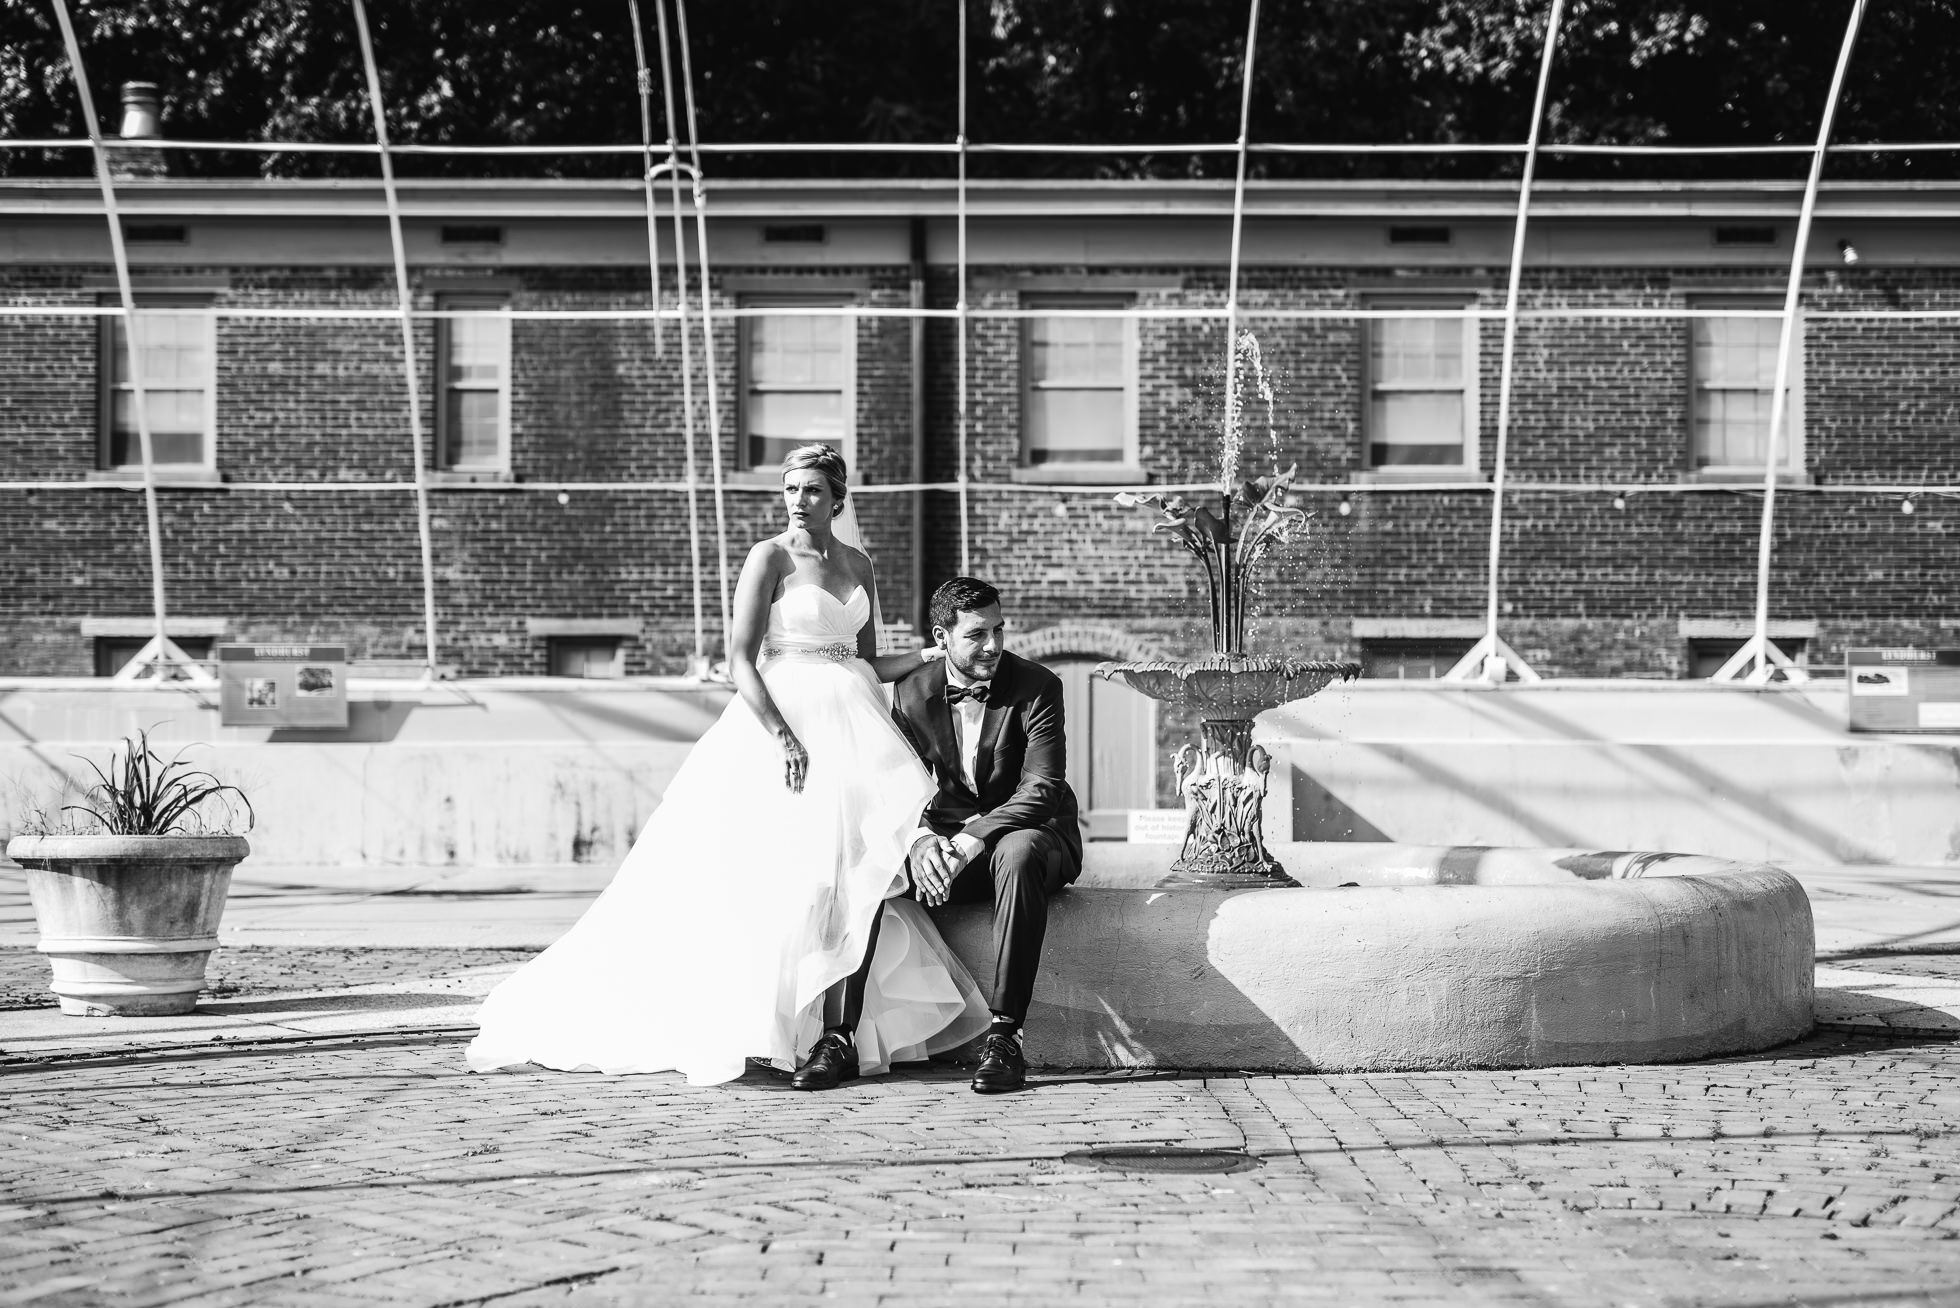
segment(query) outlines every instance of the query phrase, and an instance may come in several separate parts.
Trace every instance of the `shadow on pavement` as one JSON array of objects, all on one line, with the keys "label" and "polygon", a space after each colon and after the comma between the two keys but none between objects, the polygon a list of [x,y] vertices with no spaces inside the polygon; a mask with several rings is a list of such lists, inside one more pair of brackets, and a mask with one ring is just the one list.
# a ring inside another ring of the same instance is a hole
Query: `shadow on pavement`
[{"label": "shadow on pavement", "polygon": [[266,1013],[300,1015],[315,1013],[347,1013],[482,1004],[481,996],[457,993],[411,993],[390,992],[364,994],[288,995],[256,1000],[215,999],[200,1002],[195,1011],[204,1016],[228,1016]]},{"label": "shadow on pavement", "polygon": [[1960,1289],[1960,1284],[1950,1284],[1910,1289],[1889,1289],[1852,1293],[1828,1293],[1812,1295],[1790,1295],[1769,1299],[1758,1299],[1731,1303],[1726,1308],[1802,1308],[1813,1305],[1817,1308],[1832,1308],[1839,1305],[1887,1304],[1898,1305],[1952,1303]]},{"label": "shadow on pavement", "polygon": [[[47,1194],[20,1193],[15,1200],[43,1208],[100,1203],[104,1198],[152,1201],[240,1195],[284,1195],[442,1188],[457,1190],[526,1182],[577,1182],[631,1175],[692,1173],[705,1180],[721,1176],[825,1171],[837,1173],[1061,1163],[1069,1153],[1116,1143],[1125,1146],[1157,1142],[1149,1138],[1105,1142],[1085,1139],[1045,1153],[920,1153],[749,1160],[717,1156],[701,1158],[660,1158],[658,1162],[516,1171],[438,1171],[424,1158],[413,1175],[389,1175],[295,1184],[243,1183],[127,1189],[115,1187]],[[1574,1146],[1649,1148],[1720,1142],[1733,1147],[1758,1143],[1774,1150],[1787,1144],[1792,1134],[1643,1132],[1612,1135],[1562,1132],[1510,1138],[1457,1134],[1423,1140],[1357,1144],[1333,1141],[1317,1146],[1245,1150],[1248,1155],[1268,1164],[1294,1160],[1310,1167],[1312,1158],[1475,1148],[1498,1150],[1559,1149]],[[1874,1131],[1855,1129],[1801,1133],[1808,1140],[1922,1139],[1922,1132],[1912,1128]],[[1813,1302],[1859,1302],[1851,1298]],[[1774,1303],[1812,1302],[1785,1298]]]},{"label": "shadow on pavement", "polygon": [[[473,1027],[445,1026],[369,1033],[301,1034],[243,1037],[215,1034],[203,1043],[154,1047],[137,1051],[110,1051],[14,1050],[0,1056],[0,1078],[47,1071],[50,1064],[97,1069],[123,1067],[153,1067],[247,1058],[263,1059],[302,1044],[308,1053],[361,1050],[416,1048],[442,1044],[465,1044],[476,1034]],[[463,1074],[459,1054],[458,1073]]]},{"label": "shadow on pavement", "polygon": [[[283,1052],[328,1053],[359,1050],[431,1048],[465,1045],[475,1034],[474,1026],[434,1024],[384,1031],[248,1036],[216,1034],[201,1043],[115,1051],[0,1050],[0,1078],[48,1071],[52,1065],[90,1069],[153,1068],[227,1060],[276,1058]],[[1674,1064],[1683,1067],[1712,1067],[1864,1056],[1883,1051],[1920,1052],[1943,1059],[1960,1037],[1870,1028],[1822,1028],[1800,1041],[1752,1054],[1726,1055]],[[1227,1072],[1174,1069],[1129,1069],[1031,1068],[1027,1093],[1069,1085],[1299,1076],[1303,1074],[1242,1070]],[[886,1078],[869,1078],[857,1085],[874,1086],[885,1079],[962,1087],[972,1073],[969,1067],[938,1060],[900,1065]],[[753,1062],[741,1078],[724,1086],[700,1088],[703,1095],[731,1090],[790,1092],[788,1073]],[[458,1050],[454,1070],[457,1076],[543,1078],[602,1075],[597,1073],[563,1073],[529,1065],[488,1074],[467,1073]],[[1487,1075],[1592,1075],[1595,1068],[1486,1069]],[[466,996],[439,996],[450,1005],[475,1002]],[[1367,1073],[1329,1075],[1328,1080],[1365,1079]],[[849,1087],[815,1099],[851,1093]],[[427,1069],[402,1074],[426,1078]],[[357,999],[394,998],[390,996],[353,996]]]},{"label": "shadow on pavement", "polygon": [[[1819,964],[1835,964],[1856,961],[1883,961],[1897,964],[1918,958],[1952,958],[1960,953],[1960,943],[1929,943],[1924,945],[1897,947],[1880,945],[1817,953],[1814,960]],[[1960,967],[1960,960],[1946,965],[1950,967]]]},{"label": "shadow on pavement", "polygon": [[1952,1045],[1960,1035],[1915,1031],[1893,1031],[1876,1027],[1841,1027],[1820,1025],[1812,1034],[1794,1042],[1754,1053],[1723,1055],[1674,1065],[1688,1066],[1737,1065],[1785,1061],[1817,1061],[1830,1058],[1863,1056],[1878,1051],[1922,1049],[1932,1056],[1948,1058],[1946,1047]]}]

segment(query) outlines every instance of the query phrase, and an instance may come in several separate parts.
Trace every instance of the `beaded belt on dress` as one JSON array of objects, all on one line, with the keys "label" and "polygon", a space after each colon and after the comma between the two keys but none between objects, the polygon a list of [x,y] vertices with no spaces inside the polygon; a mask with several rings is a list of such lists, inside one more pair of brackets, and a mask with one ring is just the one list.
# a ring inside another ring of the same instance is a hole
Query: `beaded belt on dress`
[{"label": "beaded belt on dress", "polygon": [[859,657],[856,644],[843,642],[818,646],[773,643],[765,642],[760,649],[760,656],[766,659],[792,657],[816,658],[834,662],[845,662]]}]

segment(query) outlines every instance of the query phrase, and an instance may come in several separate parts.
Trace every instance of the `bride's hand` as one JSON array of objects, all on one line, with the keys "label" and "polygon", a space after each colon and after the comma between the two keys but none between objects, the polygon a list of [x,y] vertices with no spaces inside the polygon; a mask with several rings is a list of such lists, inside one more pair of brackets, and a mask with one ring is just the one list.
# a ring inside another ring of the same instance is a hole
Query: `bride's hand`
[{"label": "bride's hand", "polygon": [[777,733],[784,750],[785,760],[785,784],[792,793],[802,793],[807,774],[809,761],[808,752],[791,730],[785,727]]}]

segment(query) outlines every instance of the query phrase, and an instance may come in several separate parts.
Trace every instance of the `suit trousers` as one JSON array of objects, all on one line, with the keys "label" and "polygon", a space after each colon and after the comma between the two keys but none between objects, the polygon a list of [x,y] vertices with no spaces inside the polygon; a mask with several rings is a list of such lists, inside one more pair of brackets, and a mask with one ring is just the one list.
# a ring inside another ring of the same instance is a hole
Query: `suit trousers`
[{"label": "suit trousers", "polygon": [[996,954],[994,977],[988,1000],[990,1009],[1019,1023],[1026,1019],[1043,947],[1050,899],[1064,887],[1067,852],[1061,838],[1045,826],[1007,831],[988,843],[954,879],[948,900],[954,903],[994,902],[993,940]]},{"label": "suit trousers", "polygon": [[[994,977],[988,1000],[989,1008],[1019,1024],[1026,1019],[1045,937],[1049,899],[1063,888],[1067,854],[1063,841],[1052,831],[1044,827],[1007,831],[985,846],[953,881],[949,902],[994,902],[993,937],[996,955]],[[864,958],[856,972],[831,986],[824,997],[823,1020],[827,1029],[849,1032],[857,1027],[877,941],[879,918],[874,918]],[[907,888],[905,896],[917,898],[915,889]]]}]

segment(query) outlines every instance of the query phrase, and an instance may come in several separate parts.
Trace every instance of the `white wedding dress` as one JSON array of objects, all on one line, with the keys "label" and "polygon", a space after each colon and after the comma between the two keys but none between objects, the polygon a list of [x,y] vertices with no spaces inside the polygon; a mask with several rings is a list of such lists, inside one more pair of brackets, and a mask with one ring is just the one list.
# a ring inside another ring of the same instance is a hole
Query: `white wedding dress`
[{"label": "white wedding dress", "polygon": [[607,889],[563,937],[495,988],[481,1009],[466,1062],[476,1072],[529,1063],[560,1069],[626,1073],[678,1070],[697,1085],[740,1077],[750,1056],[791,1070],[821,1032],[823,991],[858,968],[875,914],[883,917],[857,1038],[862,1071],[869,1074],[964,1043],[983,1032],[990,1016],[976,985],[915,901],[900,898],[908,844],[935,784],[889,716],[887,701],[869,665],[856,656],[856,637],[871,609],[863,587],[843,602],[816,584],[792,586],[772,605],[759,668],[772,699],[810,755],[803,792],[786,788],[782,749],[738,696],[695,745]]}]

